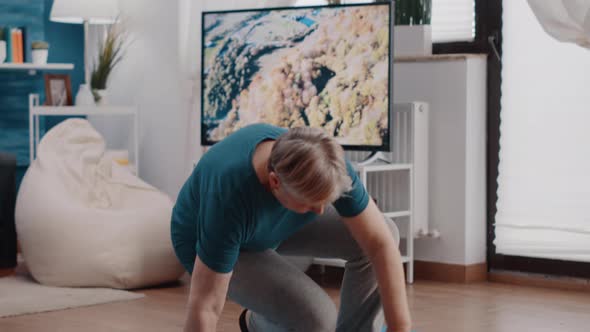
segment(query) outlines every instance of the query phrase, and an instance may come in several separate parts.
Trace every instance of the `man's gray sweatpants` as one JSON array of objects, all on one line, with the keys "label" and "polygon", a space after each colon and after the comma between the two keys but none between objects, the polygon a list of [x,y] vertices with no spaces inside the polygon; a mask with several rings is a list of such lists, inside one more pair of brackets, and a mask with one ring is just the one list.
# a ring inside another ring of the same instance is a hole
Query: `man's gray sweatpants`
[{"label": "man's gray sweatpants", "polygon": [[[228,294],[229,298],[253,312],[249,323],[251,332],[280,332],[284,331],[319,332],[329,331],[348,332],[380,332],[383,325],[383,313],[375,275],[370,263],[332,206],[328,206],[323,215],[287,239],[276,250],[268,250],[261,252],[242,252],[234,268]],[[347,260],[341,290],[339,311],[324,290],[296,266],[282,256],[310,256],[324,258],[339,258]],[[397,243],[399,243],[399,234],[396,226],[390,219],[384,218],[388,224]]]}]

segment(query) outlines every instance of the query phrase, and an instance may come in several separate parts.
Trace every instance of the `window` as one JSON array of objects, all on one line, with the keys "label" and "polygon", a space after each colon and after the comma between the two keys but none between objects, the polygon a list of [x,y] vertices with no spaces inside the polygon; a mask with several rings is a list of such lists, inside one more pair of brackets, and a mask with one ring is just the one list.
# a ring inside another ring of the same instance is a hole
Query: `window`
[{"label": "window", "polygon": [[[488,179],[490,187],[497,190],[497,203],[489,201],[488,210],[490,259],[488,261],[490,268],[496,270],[508,270],[585,278],[590,278],[590,253],[587,212],[590,178],[586,175],[590,163],[585,142],[590,138],[585,125],[590,118],[587,109],[587,94],[588,78],[585,74],[590,65],[586,50],[572,44],[560,43],[552,38],[544,31],[526,2],[505,2],[503,14],[503,48],[502,89],[501,136],[497,130],[491,139],[496,140],[500,137],[501,148],[499,152],[499,176]],[[530,45],[534,45],[534,52],[529,52]]]},{"label": "window", "polygon": [[475,0],[432,0],[431,27],[432,25],[432,40],[434,43],[455,42],[472,42],[475,37]]},{"label": "window", "polygon": [[[431,0],[431,13],[432,41],[435,43],[458,42],[470,42],[474,41],[475,35],[475,0]],[[338,1],[318,0],[296,0],[293,5],[298,6],[326,5],[330,3],[338,3],[345,4],[374,2],[369,0],[342,0]],[[423,0],[405,0],[416,3]]]}]

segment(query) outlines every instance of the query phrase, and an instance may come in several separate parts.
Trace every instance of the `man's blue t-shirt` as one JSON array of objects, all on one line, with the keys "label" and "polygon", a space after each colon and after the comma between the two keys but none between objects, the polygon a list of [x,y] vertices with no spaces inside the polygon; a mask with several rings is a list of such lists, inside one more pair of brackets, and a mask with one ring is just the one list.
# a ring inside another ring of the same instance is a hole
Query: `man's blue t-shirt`
[{"label": "man's blue t-shirt", "polygon": [[[172,216],[172,228],[175,233],[185,233],[186,237],[194,242],[197,255],[206,266],[219,273],[227,273],[233,269],[241,250],[252,251],[260,251],[278,247],[280,243],[302,227],[317,218],[313,212],[298,214],[283,207],[280,203],[259,181],[252,164],[253,154],[258,144],[266,140],[274,140],[288,130],[265,124],[256,124],[240,129],[212,147],[203,155],[193,172],[180,191]],[[369,196],[348,160],[347,168],[352,181],[353,188],[332,204],[342,217],[352,217],[361,213],[367,207]]]}]

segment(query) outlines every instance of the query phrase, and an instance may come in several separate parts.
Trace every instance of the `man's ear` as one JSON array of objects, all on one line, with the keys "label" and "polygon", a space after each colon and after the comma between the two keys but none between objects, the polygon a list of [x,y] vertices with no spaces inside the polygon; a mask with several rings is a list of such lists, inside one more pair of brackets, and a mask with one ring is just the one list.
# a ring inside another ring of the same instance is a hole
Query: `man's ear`
[{"label": "man's ear", "polygon": [[272,190],[274,190],[278,189],[280,182],[280,181],[277,175],[274,171],[271,171],[269,174],[269,185]]}]

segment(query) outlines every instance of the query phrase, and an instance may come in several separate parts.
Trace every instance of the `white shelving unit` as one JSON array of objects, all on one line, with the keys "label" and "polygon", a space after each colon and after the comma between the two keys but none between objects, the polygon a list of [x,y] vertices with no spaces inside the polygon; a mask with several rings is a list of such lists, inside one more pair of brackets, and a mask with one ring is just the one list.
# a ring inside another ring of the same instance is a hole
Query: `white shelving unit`
[{"label": "white shelving unit", "polygon": [[[409,179],[407,191],[408,191],[409,205],[407,210],[391,211],[382,211],[384,215],[390,218],[398,220],[406,220],[407,224],[405,228],[407,234],[400,234],[400,237],[406,239],[405,247],[405,255],[402,255],[402,262],[408,264],[407,275],[407,283],[413,283],[413,268],[414,262],[413,258],[414,234],[412,219],[413,203],[413,190],[412,182],[413,174],[412,170],[413,168],[411,164],[407,164],[377,163],[379,164],[362,165],[355,165],[355,168],[359,174],[360,180],[367,189],[368,185],[367,179],[368,173],[377,172],[394,172],[401,171],[406,172]],[[341,259],[321,258],[314,258],[312,263],[322,265],[329,266],[344,267],[346,261]]]},{"label": "white shelving unit", "polygon": [[413,185],[414,181],[413,166],[412,164],[381,163],[383,164],[372,164],[364,166],[357,166],[356,169],[359,173],[361,181],[365,187],[369,189],[369,185],[367,179],[368,173],[379,172],[403,172],[407,174],[408,180],[408,184],[406,189],[408,194],[408,206],[401,210],[393,211],[382,211],[385,216],[398,221],[404,221],[407,223],[404,228],[400,227],[400,231],[405,228],[405,234],[400,234],[400,238],[405,238],[405,255],[402,255],[402,262],[407,264],[407,283],[413,283],[414,265],[414,236],[413,221],[414,201],[414,190]]},{"label": "white shelving unit", "polygon": [[[378,199],[377,204],[384,215],[394,220],[400,231],[400,237],[405,240],[405,245],[402,251],[402,262],[407,265],[407,283],[414,283],[414,238],[429,235],[428,214],[428,104],[419,102],[410,103],[395,104],[392,113],[392,125],[393,143],[391,151],[382,155],[388,162],[380,160],[365,164],[361,162],[356,163],[355,167],[361,181],[371,196]],[[313,258],[313,263],[328,266],[344,267],[345,261],[341,259],[319,258]],[[347,152],[347,157],[354,161],[360,161],[367,157],[365,152]],[[369,173],[374,175],[369,179]]]},{"label": "white shelving unit", "polygon": [[133,168],[137,175],[139,168],[139,122],[137,109],[135,107],[115,106],[45,106],[39,105],[39,95],[35,94],[29,94],[29,131],[30,157],[31,163],[36,156],[36,150],[39,144],[40,138],[40,127],[39,120],[41,116],[92,116],[96,115],[101,116],[129,116],[133,118],[133,141],[134,149]]},{"label": "white shelving unit", "polygon": [[74,65],[69,63],[52,63],[44,64],[22,63],[0,63],[0,71],[17,71],[24,70],[28,71],[30,75],[35,75],[36,71],[61,70],[72,70],[74,67]]}]

